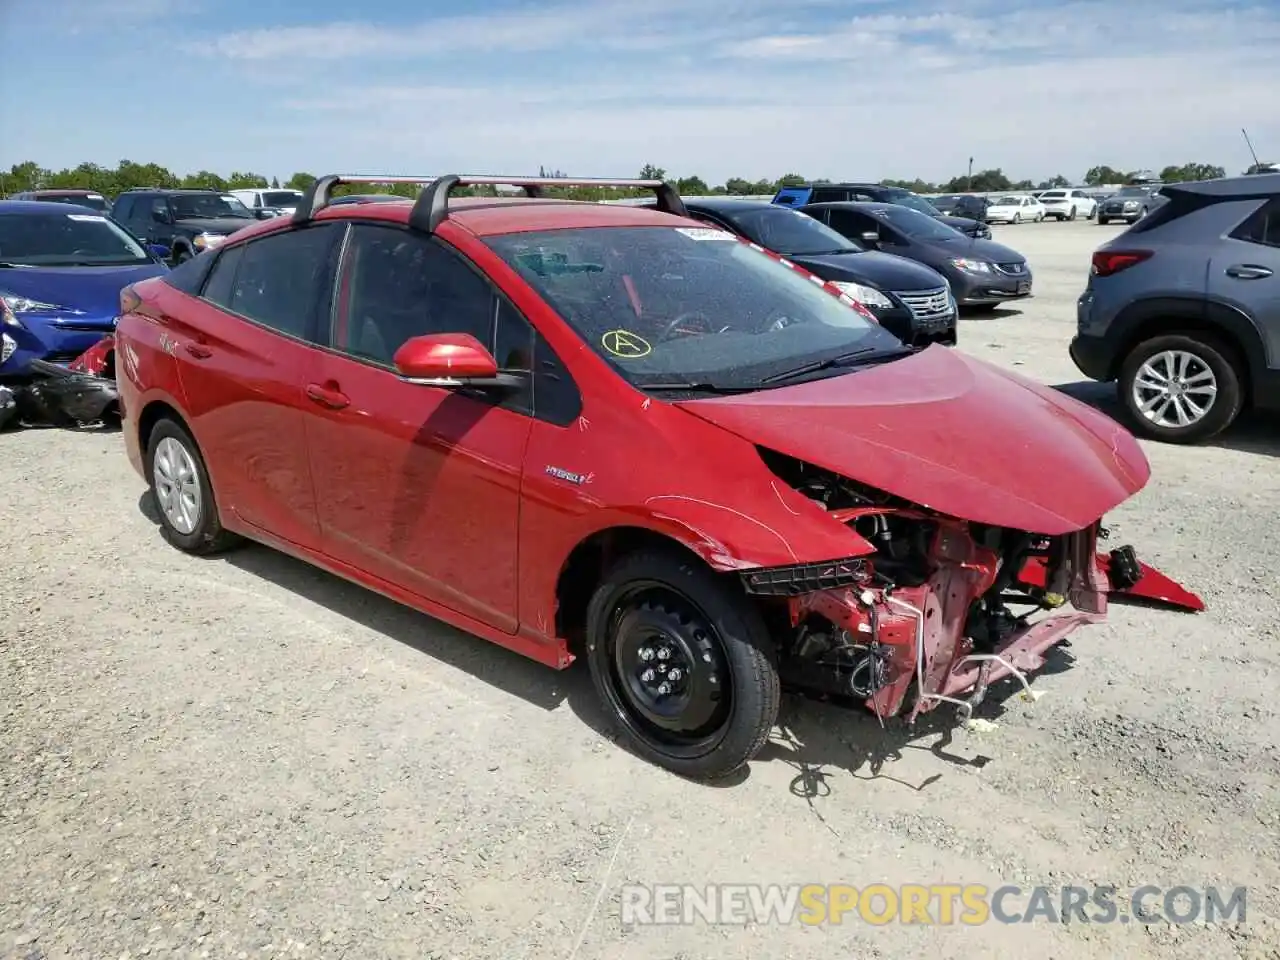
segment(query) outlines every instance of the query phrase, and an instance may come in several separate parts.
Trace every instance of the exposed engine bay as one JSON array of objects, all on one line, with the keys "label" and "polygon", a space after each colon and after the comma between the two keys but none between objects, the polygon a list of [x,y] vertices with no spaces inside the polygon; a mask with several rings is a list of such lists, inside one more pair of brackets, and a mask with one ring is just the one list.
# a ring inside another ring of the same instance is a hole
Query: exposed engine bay
[{"label": "exposed engine bay", "polygon": [[830,563],[743,573],[746,589],[766,605],[780,634],[791,637],[780,649],[779,667],[784,683],[804,690],[860,700],[881,719],[905,713],[909,719],[949,702],[967,720],[993,683],[1011,676],[1022,682],[1025,697],[1033,699],[1026,675],[1044,665],[1046,652],[1078,627],[1104,619],[1109,595],[1126,593],[1195,610],[1204,609],[1200,599],[1140,562],[1127,545],[1100,555],[1096,545],[1109,534],[1100,522],[1070,534],[1052,537],[952,518],[906,502],[785,455],[758,448],[767,466],[792,488],[810,498],[874,548],[873,552]]}]

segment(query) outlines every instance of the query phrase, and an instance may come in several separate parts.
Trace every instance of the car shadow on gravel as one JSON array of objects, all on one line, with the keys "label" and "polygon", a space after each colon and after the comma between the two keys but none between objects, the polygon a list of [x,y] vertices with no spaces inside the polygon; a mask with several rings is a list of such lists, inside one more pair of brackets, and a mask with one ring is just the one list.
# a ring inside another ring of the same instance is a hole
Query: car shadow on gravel
[{"label": "car shadow on gravel", "polygon": [[[945,703],[918,718],[913,727],[900,717],[881,722],[858,701],[817,700],[795,693],[787,695],[774,736],[760,753],[756,762],[781,762],[796,770],[788,789],[796,797],[809,803],[832,793],[832,778],[840,772],[858,780],[880,780],[911,792],[924,792],[942,779],[949,767],[982,769],[993,759],[981,753],[965,754],[957,741],[967,736],[961,729],[955,708]],[[1015,709],[1023,688],[1013,677],[991,685],[984,701],[973,713],[973,718],[994,723],[1011,709]],[[1029,679],[1033,690],[1037,679],[1067,671],[1075,663],[1068,640],[1047,652],[1045,665]],[[896,774],[893,766],[906,758],[908,751],[930,752],[935,760],[933,772],[915,781]]]},{"label": "car shadow on gravel", "polygon": [[963,321],[978,322],[985,322],[1013,317],[1021,315],[1024,311],[1019,308],[1011,306],[997,306],[988,308],[976,307],[960,307],[959,312],[959,319]]},{"label": "car shadow on gravel", "polygon": [[[1280,457],[1280,419],[1273,414],[1248,411],[1221,435],[1199,446],[1234,450],[1238,452]],[[1128,428],[1125,412],[1117,396],[1115,384],[1085,380],[1057,384],[1052,387],[1106,414]]]}]

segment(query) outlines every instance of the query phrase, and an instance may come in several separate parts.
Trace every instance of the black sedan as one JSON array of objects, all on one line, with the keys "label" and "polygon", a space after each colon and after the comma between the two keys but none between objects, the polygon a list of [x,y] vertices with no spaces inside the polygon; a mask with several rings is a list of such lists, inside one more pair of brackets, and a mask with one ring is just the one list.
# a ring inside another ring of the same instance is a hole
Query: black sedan
[{"label": "black sedan", "polygon": [[957,310],[946,279],[936,271],[905,258],[867,250],[798,211],[766,201],[712,198],[683,201],[692,218],[723,229],[784,257],[837,287],[869,308],[884,328],[911,346],[935,343],[956,344]]},{"label": "black sedan", "polygon": [[799,210],[855,243],[915,260],[934,269],[947,278],[959,306],[989,310],[1000,304],[1029,297],[1032,293],[1032,273],[1024,256],[996,242],[968,237],[926,215],[896,204],[844,202],[806,205]]},{"label": "black sedan", "polygon": [[[964,194],[951,194],[936,198],[931,201],[932,205],[940,212],[948,217],[969,219],[978,222],[985,223],[987,203],[986,198]],[[989,230],[985,235],[971,233],[967,230],[960,230],[973,236],[989,239]]]}]

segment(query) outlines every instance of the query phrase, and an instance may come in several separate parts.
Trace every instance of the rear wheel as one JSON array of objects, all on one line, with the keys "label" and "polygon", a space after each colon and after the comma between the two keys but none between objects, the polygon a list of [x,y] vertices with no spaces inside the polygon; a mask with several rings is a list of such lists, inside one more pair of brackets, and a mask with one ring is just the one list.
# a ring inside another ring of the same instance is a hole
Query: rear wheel
[{"label": "rear wheel", "polygon": [[1022,219],[1020,213],[1015,213],[1012,218],[1011,223],[1015,225],[1020,224]]},{"label": "rear wheel", "polygon": [[180,247],[174,251],[172,259],[173,264],[175,267],[184,263],[192,258],[191,251],[184,247]]},{"label": "rear wheel", "polygon": [[1138,433],[1149,438],[1167,442],[1188,444],[1206,440],[1222,432],[1237,418],[1243,403],[1242,377],[1234,351],[1216,339],[1198,334],[1176,334],[1156,337],[1137,345],[1124,361],[1119,378],[1120,398]]},{"label": "rear wheel", "polygon": [[587,656],[594,685],[612,720],[640,756],[677,774],[704,779],[727,776],[748,763],[764,745],[776,720],[780,697],[775,650],[759,613],[735,584],[675,551],[645,550],[627,556],[611,567],[588,606]]},{"label": "rear wheel", "polygon": [[1066,219],[1069,221],[1075,221],[1077,217],[1077,208],[1074,206],[1072,206]]},{"label": "rear wheel", "polygon": [[1111,221],[1106,217],[1098,216],[1097,221],[1099,225],[1108,225]]},{"label": "rear wheel", "polygon": [[155,425],[148,439],[146,455],[146,469],[154,508],[159,518],[162,534],[170,544],[188,553],[208,554],[224,550],[239,539],[222,527],[205,463],[195,442],[185,428],[173,419],[163,418]]}]

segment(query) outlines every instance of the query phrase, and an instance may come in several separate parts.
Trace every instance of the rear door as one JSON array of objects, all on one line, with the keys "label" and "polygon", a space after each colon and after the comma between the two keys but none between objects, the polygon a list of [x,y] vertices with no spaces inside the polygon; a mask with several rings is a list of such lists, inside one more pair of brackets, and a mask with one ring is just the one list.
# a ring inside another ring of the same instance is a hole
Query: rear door
[{"label": "rear door", "polygon": [[393,354],[411,337],[432,333],[469,333],[491,350],[504,371],[530,373],[534,350],[533,328],[473,265],[441,240],[393,225],[355,224],[345,248],[328,350],[317,352],[308,368],[306,429],[325,553],[345,563],[509,633],[518,624],[517,553],[523,462],[531,431],[532,387],[504,393],[444,389],[407,383],[394,371]]},{"label": "rear door", "polygon": [[1267,202],[1218,245],[1209,267],[1209,297],[1237,306],[1253,319],[1263,337],[1269,369],[1280,369],[1280,199]]},{"label": "rear door", "polygon": [[343,224],[310,224],[239,243],[221,250],[200,293],[202,308],[187,328],[175,328],[180,376],[197,441],[209,460],[221,507],[246,524],[303,548],[318,549],[319,531],[304,430],[302,379],[313,353],[320,317],[328,315],[338,248],[344,229]]}]

